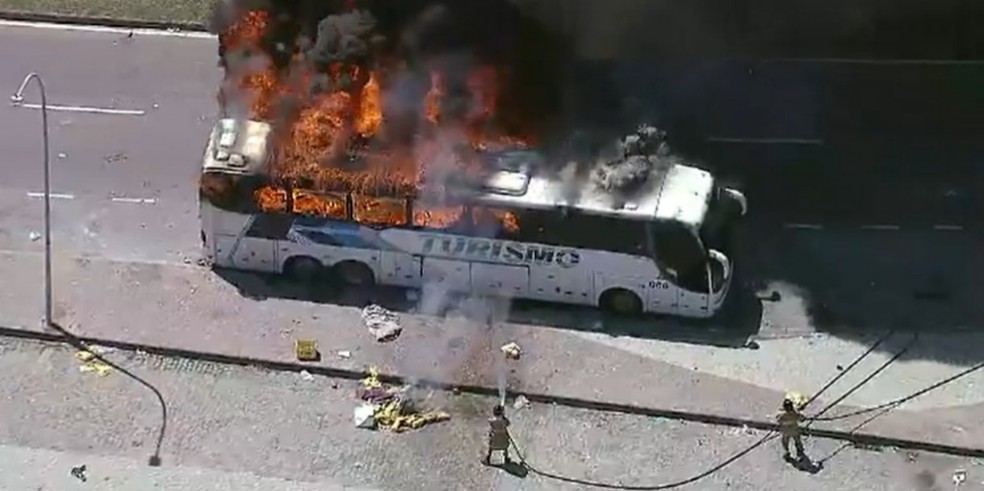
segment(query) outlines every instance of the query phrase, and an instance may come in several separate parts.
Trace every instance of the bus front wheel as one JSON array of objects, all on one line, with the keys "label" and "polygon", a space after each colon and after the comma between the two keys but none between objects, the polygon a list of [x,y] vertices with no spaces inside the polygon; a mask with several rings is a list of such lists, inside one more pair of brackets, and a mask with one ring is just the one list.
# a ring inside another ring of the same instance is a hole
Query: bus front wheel
[{"label": "bus front wheel", "polygon": [[323,267],[321,263],[315,259],[308,257],[293,257],[288,260],[283,268],[286,275],[295,280],[302,282],[313,282],[321,276],[323,271]]},{"label": "bus front wheel", "polygon": [[628,290],[622,289],[612,289],[603,293],[600,300],[600,304],[603,309],[608,312],[620,315],[636,315],[641,313],[643,309],[643,305],[641,300],[638,295]]},{"label": "bus front wheel", "polygon": [[335,278],[347,285],[354,286],[372,286],[375,282],[375,277],[373,271],[367,266],[360,262],[346,261],[335,265],[332,269]]}]

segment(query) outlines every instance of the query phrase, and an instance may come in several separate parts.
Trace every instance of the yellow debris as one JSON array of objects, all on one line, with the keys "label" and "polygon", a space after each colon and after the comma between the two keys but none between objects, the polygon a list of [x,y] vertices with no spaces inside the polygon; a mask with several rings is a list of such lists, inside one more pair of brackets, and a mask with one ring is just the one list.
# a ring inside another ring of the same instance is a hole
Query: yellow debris
[{"label": "yellow debris", "polygon": [[[399,389],[391,388],[386,391],[393,395],[393,399],[381,404],[373,404],[374,411],[373,417],[378,426],[397,433],[412,429],[418,429],[425,425],[450,419],[450,414],[440,411],[416,411],[412,404],[403,399]],[[367,370],[368,375],[360,382],[365,389],[378,389],[383,387],[378,377],[378,369],[371,367]]]},{"label": "yellow debris", "polygon": [[100,376],[106,376],[113,370],[110,366],[98,360],[92,352],[86,351],[78,351],[75,355],[78,360],[82,362],[81,366],[79,368],[80,372],[85,373],[94,372]]},{"label": "yellow debris", "polygon": [[318,361],[319,355],[316,341],[312,340],[295,340],[295,352],[296,358],[300,361],[310,361],[308,362]]},{"label": "yellow debris", "polygon": [[378,378],[378,371],[375,367],[371,367],[367,370],[368,374],[361,382],[364,387],[368,389],[380,388],[382,385]]},{"label": "yellow debris", "polygon": [[382,405],[378,407],[374,415],[378,425],[391,431],[399,433],[409,429],[418,429],[427,424],[443,421],[450,419],[450,414],[440,411],[428,411],[404,414],[403,411],[403,405],[400,401],[394,400]]}]

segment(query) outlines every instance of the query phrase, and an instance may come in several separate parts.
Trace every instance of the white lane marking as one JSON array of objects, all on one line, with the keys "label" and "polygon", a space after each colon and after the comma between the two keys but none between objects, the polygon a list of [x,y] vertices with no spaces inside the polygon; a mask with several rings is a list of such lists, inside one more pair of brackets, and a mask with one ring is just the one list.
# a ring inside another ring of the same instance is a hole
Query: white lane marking
[{"label": "white lane marking", "polygon": [[110,199],[114,202],[124,203],[145,204],[154,204],[158,201],[154,198],[134,198],[118,197],[114,197]]},{"label": "white lane marking", "polygon": [[965,229],[961,226],[953,225],[933,225],[934,230],[945,231],[961,231]]},{"label": "white lane marking", "polygon": [[791,229],[802,229],[819,230],[823,229],[823,225],[813,224],[791,223],[783,224],[784,228]]},{"label": "white lane marking", "polygon": [[895,225],[880,224],[878,225],[863,225],[859,228],[866,230],[872,230],[893,231],[900,230],[901,226]]},{"label": "white lane marking", "polygon": [[823,145],[824,141],[820,139],[788,138],[748,138],[726,137],[708,137],[706,141],[717,143],[741,143],[764,144],[786,144],[809,145]]},{"label": "white lane marking", "polygon": [[861,59],[839,58],[775,58],[761,60],[762,63],[816,63],[839,64],[856,64],[879,65],[979,65],[984,64],[984,60],[944,60],[922,59]]},{"label": "white lane marking", "polygon": [[[57,199],[63,199],[70,200],[75,199],[75,196],[71,194],[61,193],[49,193],[50,198]],[[33,198],[42,198],[46,195],[42,192],[28,192],[26,196]]]},{"label": "white lane marking", "polygon": [[203,32],[154,29],[132,29],[113,27],[86,25],[79,25],[39,22],[34,22],[7,20],[0,20],[0,26],[19,27],[26,27],[42,29],[77,31],[103,33],[127,35],[131,33],[138,35],[202,39],[216,39],[215,35]]},{"label": "white lane marking", "polygon": [[[143,110],[119,109],[84,106],[74,106],[56,105],[48,104],[47,109],[51,111],[77,112],[84,113],[104,114],[113,115],[126,115],[141,116],[147,113]],[[40,109],[43,107],[39,104],[31,103],[14,103],[13,107],[22,107],[32,109]]]}]

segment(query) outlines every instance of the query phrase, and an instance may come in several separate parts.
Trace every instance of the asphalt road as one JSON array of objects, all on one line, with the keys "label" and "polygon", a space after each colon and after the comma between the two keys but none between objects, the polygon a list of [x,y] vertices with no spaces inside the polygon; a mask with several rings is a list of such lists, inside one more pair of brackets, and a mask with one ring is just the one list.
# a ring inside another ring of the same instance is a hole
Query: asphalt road
[{"label": "asphalt road", "polygon": [[[81,373],[70,348],[0,339],[0,390],[19,397],[0,399],[0,450],[6,458],[0,460],[0,481],[6,489],[36,489],[45,484],[68,488],[71,467],[84,464],[93,489],[202,489],[209,478],[227,488],[207,486],[211,489],[255,489],[228,487],[254,476],[258,489],[339,489],[343,486],[378,489],[484,489],[569,490],[587,488],[529,474],[524,478],[479,464],[491,400],[434,393],[427,403],[450,412],[452,420],[414,432],[395,434],[355,429],[352,419],[355,383],[225,366],[121,352],[104,353],[110,359],[158,389],[168,408],[161,469],[140,468],[153,451],[163,414],[153,393],[116,370],[102,378],[95,373]],[[537,405],[509,410],[513,433],[534,466],[562,475],[628,485],[658,484],[692,476],[758,441],[761,433],[649,418]],[[765,490],[800,489],[855,491],[948,489],[954,470],[966,470],[965,490],[984,489],[984,467],[967,460],[894,451],[874,452],[845,448],[814,475],[797,470],[783,461],[774,440],[720,471],[682,490]],[[838,442],[807,440],[808,453],[815,459],[825,458],[841,447]],[[299,482],[290,488],[280,480]]]},{"label": "asphalt road", "polygon": [[[6,62],[0,77],[0,85],[14,92],[27,72],[36,71],[44,77],[49,105],[145,112],[141,115],[51,111],[49,119],[51,148],[52,191],[58,194],[53,207],[55,240],[92,253],[139,254],[150,257],[179,256],[194,243],[188,238],[197,236],[195,197],[203,140],[214,115],[214,90],[219,76],[209,40],[154,37],[10,27],[0,28],[0,55]],[[25,248],[32,231],[40,231],[41,202],[26,195],[42,191],[40,112],[34,109],[1,105],[0,118],[5,131],[0,140],[0,217],[0,248]],[[39,103],[36,85],[25,90],[25,103]]]}]

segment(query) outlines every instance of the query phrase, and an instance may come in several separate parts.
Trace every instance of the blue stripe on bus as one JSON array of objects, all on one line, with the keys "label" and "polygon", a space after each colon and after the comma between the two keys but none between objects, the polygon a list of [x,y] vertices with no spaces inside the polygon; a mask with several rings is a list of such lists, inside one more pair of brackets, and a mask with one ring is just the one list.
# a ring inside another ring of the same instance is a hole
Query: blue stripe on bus
[{"label": "blue stripe on bus", "polygon": [[311,225],[297,221],[294,225],[295,232],[316,243],[324,245],[372,250],[398,250],[382,239],[378,231],[371,228],[349,223],[339,222],[327,222],[321,221]]}]

